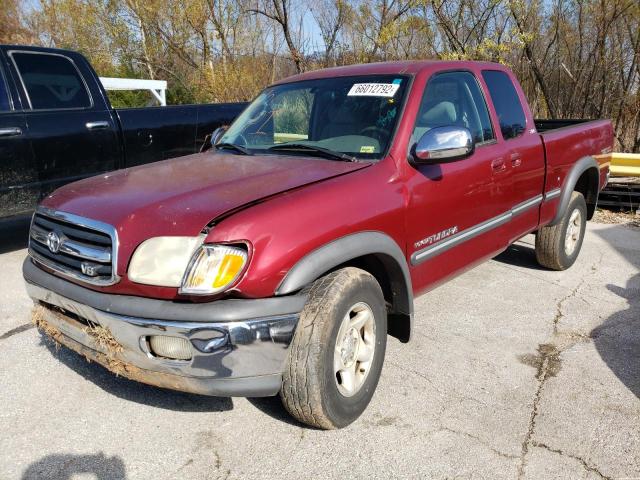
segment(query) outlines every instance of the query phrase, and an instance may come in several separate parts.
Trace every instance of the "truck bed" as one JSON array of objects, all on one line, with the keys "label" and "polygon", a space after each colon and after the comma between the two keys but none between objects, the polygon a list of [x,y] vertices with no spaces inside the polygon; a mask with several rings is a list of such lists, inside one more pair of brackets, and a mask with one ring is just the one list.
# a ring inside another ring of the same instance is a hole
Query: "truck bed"
[{"label": "truck bed", "polygon": [[230,124],[246,105],[245,103],[224,103],[218,104],[184,105],[136,108],[115,109],[115,113],[120,124],[124,145],[124,158],[123,167],[129,167],[190,154],[198,151],[204,142],[206,135],[212,133],[218,126]]},{"label": "truck bed", "polygon": [[573,126],[593,121],[589,119],[533,119],[538,133],[543,133],[552,130],[564,128]]},{"label": "truck bed", "polygon": [[[600,189],[605,184],[610,161],[611,141],[613,134],[612,123],[608,120],[565,120],[552,119],[548,120],[535,120],[536,128],[543,142],[546,161],[546,169],[544,195],[562,187],[572,166],[577,162],[590,157],[596,161],[599,168],[598,183]],[[552,219],[557,206],[550,203],[541,210],[540,224],[544,225]],[[589,219],[593,214],[597,196],[587,199]]]}]

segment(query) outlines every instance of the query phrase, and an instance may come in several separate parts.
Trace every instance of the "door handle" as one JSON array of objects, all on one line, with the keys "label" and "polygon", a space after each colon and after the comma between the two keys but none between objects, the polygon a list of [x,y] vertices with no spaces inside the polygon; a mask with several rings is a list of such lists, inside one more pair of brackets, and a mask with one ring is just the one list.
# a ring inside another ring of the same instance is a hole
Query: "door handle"
[{"label": "door handle", "polygon": [[503,158],[499,157],[492,160],[491,165],[492,169],[496,172],[500,172],[505,170],[506,168],[505,162]]},{"label": "door handle", "polygon": [[90,130],[94,130],[105,129],[109,128],[109,122],[105,121],[95,121],[91,122],[88,122],[85,124],[87,129]]},{"label": "door handle", "polygon": [[5,128],[0,128],[0,137],[5,137],[18,136],[23,134],[22,129],[18,127],[9,127]]},{"label": "door handle", "polygon": [[513,167],[517,167],[521,165],[522,161],[522,157],[520,153],[512,153],[510,157],[511,158],[511,162]]}]

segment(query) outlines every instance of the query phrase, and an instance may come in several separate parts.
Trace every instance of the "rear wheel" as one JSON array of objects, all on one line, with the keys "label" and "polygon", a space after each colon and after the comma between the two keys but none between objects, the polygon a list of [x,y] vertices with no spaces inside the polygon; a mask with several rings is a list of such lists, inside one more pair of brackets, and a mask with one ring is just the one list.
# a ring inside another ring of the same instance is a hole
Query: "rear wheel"
[{"label": "rear wheel", "polygon": [[320,428],[329,429],[341,428],[355,421],[367,407],[375,391],[382,368],[386,346],[387,321],[385,303],[381,288],[373,276],[362,270],[350,267],[339,270],[317,280],[310,289],[308,300],[302,312],[291,346],[280,395],[287,410],[301,422]]},{"label": "rear wheel", "polygon": [[587,210],[584,196],[578,192],[573,192],[565,214],[560,222],[556,225],[543,227],[536,232],[535,248],[537,261],[543,266],[555,270],[565,270],[573,264],[577,258],[583,242],[586,226]]}]

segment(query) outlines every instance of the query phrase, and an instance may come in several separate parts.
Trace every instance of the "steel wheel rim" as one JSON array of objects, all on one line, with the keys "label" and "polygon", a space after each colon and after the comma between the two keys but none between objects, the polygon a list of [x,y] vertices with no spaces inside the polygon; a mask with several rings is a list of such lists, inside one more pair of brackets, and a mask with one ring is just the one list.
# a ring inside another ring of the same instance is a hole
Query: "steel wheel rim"
[{"label": "steel wheel rim", "polygon": [[350,397],[359,392],[371,369],[375,351],[376,333],[374,314],[370,306],[362,301],[351,307],[343,318],[336,339],[334,350],[334,378],[339,392],[346,397]]},{"label": "steel wheel rim", "polygon": [[579,209],[575,209],[571,214],[569,220],[565,237],[565,241],[564,246],[566,255],[571,256],[575,250],[580,237],[582,226],[582,217],[581,213]]}]

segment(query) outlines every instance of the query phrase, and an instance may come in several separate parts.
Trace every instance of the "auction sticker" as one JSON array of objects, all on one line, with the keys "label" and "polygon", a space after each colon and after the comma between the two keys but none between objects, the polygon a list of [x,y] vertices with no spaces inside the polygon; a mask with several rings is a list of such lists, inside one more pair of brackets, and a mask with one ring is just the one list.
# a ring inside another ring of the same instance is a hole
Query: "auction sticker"
[{"label": "auction sticker", "polygon": [[353,85],[348,93],[348,96],[364,96],[387,97],[393,97],[397,91],[400,85],[396,83],[359,83]]}]

